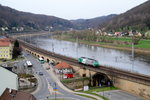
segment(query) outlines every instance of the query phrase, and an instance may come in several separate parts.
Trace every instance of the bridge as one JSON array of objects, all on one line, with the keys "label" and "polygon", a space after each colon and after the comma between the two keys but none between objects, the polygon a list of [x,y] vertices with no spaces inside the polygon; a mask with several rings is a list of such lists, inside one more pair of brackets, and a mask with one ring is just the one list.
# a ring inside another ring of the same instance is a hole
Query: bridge
[{"label": "bridge", "polygon": [[59,62],[64,61],[68,63],[73,66],[73,69],[81,76],[86,77],[90,77],[91,79],[91,80],[90,84],[93,86],[98,86],[101,82],[103,86],[104,85],[108,84],[109,81],[110,83],[110,84],[114,85],[114,86],[126,91],[142,97],[148,99],[150,99],[150,76],[143,75],[135,73],[133,73],[123,70],[112,68],[113,67],[100,66],[97,68],[90,66],[83,65],[78,63],[76,59],[68,57],[62,55],[56,54],[53,52],[48,51],[40,48],[38,48],[32,45],[21,40],[19,40],[20,43],[23,49],[30,53],[34,56],[39,58],[40,57],[41,57],[48,62],[52,61]]}]

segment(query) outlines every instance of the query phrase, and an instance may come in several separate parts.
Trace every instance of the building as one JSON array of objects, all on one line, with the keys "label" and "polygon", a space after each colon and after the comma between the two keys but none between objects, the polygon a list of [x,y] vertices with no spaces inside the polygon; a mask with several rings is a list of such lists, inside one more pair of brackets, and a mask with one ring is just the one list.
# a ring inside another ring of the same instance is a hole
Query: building
[{"label": "building", "polygon": [[17,91],[18,87],[18,78],[17,74],[14,73],[0,66],[0,96],[6,88],[16,89]]},{"label": "building", "polygon": [[11,40],[9,38],[3,37],[4,38],[0,38],[0,59],[12,59],[12,47]]},{"label": "building", "polygon": [[0,100],[36,100],[36,98],[31,94],[25,92],[19,91],[13,89],[9,89],[7,87],[1,96],[0,95]]},{"label": "building", "polygon": [[58,64],[53,68],[55,68],[55,72],[58,74],[63,74],[63,77],[66,78],[73,78],[73,69],[70,65],[65,62],[62,62]]}]

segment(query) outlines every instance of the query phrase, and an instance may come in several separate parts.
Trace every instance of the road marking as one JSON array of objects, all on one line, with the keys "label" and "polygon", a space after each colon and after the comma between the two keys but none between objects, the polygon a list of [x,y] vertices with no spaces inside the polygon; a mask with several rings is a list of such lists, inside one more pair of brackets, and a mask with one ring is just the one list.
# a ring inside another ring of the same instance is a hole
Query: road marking
[{"label": "road marking", "polygon": [[50,95],[54,95],[55,93],[61,95],[65,95],[59,92],[54,90],[54,89],[50,84],[48,81],[47,77],[48,78],[47,76],[46,79],[48,86],[48,90],[50,94]]}]

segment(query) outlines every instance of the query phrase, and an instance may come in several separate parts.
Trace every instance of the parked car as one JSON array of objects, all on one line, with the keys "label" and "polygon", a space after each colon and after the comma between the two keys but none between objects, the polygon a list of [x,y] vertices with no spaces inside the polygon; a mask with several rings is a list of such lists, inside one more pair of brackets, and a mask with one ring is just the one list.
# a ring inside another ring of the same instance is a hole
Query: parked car
[{"label": "parked car", "polygon": [[42,76],[43,74],[43,72],[39,72],[39,75]]}]

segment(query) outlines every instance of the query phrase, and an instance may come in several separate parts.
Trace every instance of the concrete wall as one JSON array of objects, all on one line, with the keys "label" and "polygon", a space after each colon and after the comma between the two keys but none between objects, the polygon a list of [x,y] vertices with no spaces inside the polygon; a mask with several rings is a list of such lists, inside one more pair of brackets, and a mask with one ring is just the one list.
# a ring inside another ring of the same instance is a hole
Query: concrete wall
[{"label": "concrete wall", "polygon": [[83,86],[88,86],[89,82],[89,80],[85,80],[81,81],[76,81],[68,83],[63,83],[65,86],[73,90],[79,89],[85,87]]},{"label": "concrete wall", "polygon": [[140,96],[149,100],[150,100],[150,86],[145,85],[130,81],[124,79],[116,78],[114,84],[115,86],[123,90],[136,95]]}]

